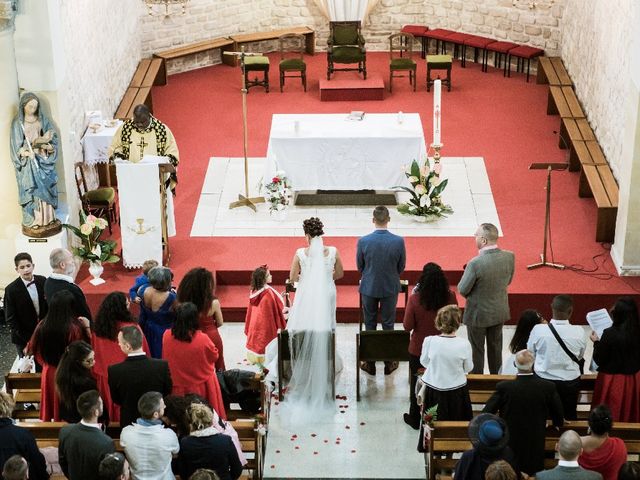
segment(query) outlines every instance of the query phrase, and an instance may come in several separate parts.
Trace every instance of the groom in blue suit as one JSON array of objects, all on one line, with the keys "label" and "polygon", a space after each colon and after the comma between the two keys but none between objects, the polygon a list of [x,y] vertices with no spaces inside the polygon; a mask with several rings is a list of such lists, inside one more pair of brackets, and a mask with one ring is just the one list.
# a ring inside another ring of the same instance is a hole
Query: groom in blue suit
[{"label": "groom in blue suit", "polygon": [[[374,232],[359,239],[357,246],[357,268],[362,275],[359,290],[362,301],[364,321],[366,330],[377,330],[377,317],[379,311],[383,330],[393,330],[395,321],[397,299],[400,288],[400,274],[404,271],[406,259],[404,239],[388,231],[387,226],[390,220],[389,211],[385,206],[377,206],[373,212],[373,222],[376,228]],[[362,362],[360,368],[371,375],[375,374],[375,362]],[[385,375],[389,374],[399,367],[397,362],[385,362]]]}]

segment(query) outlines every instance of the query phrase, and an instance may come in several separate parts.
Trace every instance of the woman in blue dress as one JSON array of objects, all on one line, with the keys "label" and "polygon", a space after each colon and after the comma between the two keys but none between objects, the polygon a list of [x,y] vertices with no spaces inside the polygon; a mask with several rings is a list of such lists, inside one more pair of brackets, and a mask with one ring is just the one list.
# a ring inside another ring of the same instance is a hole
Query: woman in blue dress
[{"label": "woman in blue dress", "polygon": [[173,274],[169,268],[159,266],[151,269],[148,274],[149,284],[140,288],[138,295],[142,300],[140,304],[141,309],[139,322],[149,345],[151,356],[158,359],[162,358],[162,340],[164,332],[172,327],[175,320],[175,311],[176,293],[172,291],[171,286]]}]

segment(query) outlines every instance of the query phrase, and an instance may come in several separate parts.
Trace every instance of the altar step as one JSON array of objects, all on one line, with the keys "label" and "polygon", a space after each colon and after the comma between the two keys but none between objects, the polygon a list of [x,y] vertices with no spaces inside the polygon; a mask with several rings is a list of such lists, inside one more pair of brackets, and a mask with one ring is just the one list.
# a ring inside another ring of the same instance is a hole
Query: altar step
[{"label": "altar step", "polygon": [[357,78],[339,79],[340,73],[337,73],[332,80],[319,79],[320,97],[320,101],[355,101],[378,100],[383,100],[385,87],[383,79],[378,76],[371,76],[365,80],[361,78]]}]

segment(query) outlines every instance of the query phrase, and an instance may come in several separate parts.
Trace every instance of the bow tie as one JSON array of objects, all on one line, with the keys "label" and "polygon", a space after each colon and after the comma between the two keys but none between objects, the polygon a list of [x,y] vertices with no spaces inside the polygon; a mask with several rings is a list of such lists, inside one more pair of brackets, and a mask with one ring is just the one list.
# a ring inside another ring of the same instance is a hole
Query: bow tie
[{"label": "bow tie", "polygon": [[35,280],[32,281],[26,284],[26,288],[28,288],[32,285],[35,285],[36,281],[35,283]]}]

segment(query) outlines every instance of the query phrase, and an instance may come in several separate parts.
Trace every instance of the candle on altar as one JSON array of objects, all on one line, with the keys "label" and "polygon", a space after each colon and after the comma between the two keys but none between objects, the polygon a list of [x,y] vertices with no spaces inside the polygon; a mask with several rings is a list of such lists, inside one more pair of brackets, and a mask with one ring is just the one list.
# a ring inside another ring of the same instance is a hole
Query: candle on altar
[{"label": "candle on altar", "polygon": [[437,79],[434,83],[434,95],[433,118],[433,145],[441,145],[441,80]]}]

